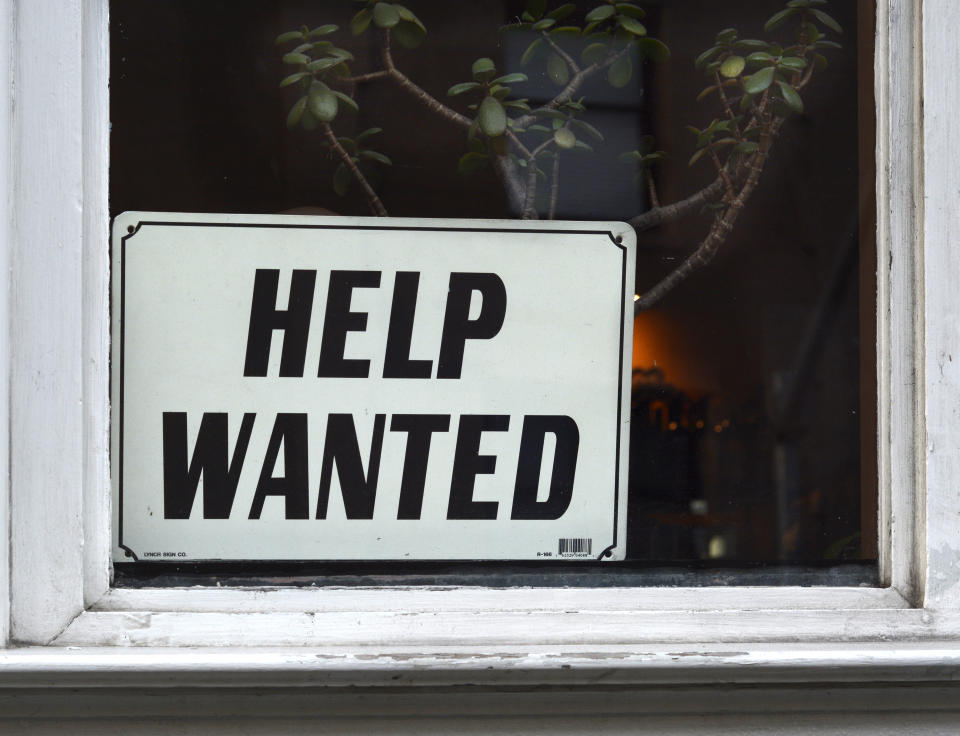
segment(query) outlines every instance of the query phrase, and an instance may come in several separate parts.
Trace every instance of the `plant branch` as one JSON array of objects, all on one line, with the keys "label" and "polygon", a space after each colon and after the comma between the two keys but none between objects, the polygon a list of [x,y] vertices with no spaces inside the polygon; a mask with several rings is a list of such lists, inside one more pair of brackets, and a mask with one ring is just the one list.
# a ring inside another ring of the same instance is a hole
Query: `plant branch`
[{"label": "plant branch", "polygon": [[522,214],[522,219],[536,219],[535,201],[536,193],[536,184],[537,168],[536,157],[543,151],[553,142],[553,138],[549,138],[532,150],[527,157],[528,164],[527,166],[528,170],[527,183]]},{"label": "plant branch", "polygon": [[559,192],[559,172],[560,162],[559,153],[555,153],[554,158],[552,171],[551,186],[548,214],[548,219],[553,220],[556,215],[556,210]]},{"label": "plant branch", "polygon": [[648,165],[645,169],[645,176],[650,200],[651,208],[658,209],[660,205],[655,182],[652,172]]},{"label": "plant branch", "polygon": [[747,163],[748,176],[740,192],[719,217],[715,219],[707,235],[694,252],[674,270],[634,302],[634,315],[638,314],[650,308],[693,272],[709,263],[729,235],[747,200],[755,189],[769,154],[770,144],[779,129],[782,119],[776,119],[770,126],[768,135],[761,140],[760,150]]},{"label": "plant branch", "polygon": [[[566,85],[553,99],[543,105],[538,109],[555,109],[570,101],[582,85],[589,77],[613,64],[625,54],[629,52],[630,46],[626,47],[618,52],[610,54],[605,60],[590,65],[575,72]],[[517,127],[524,128],[533,123],[536,118],[534,113],[530,113],[513,121]]]},{"label": "plant branch", "polygon": [[719,96],[722,102],[725,111],[729,119],[733,125],[733,131],[737,139],[741,139],[741,134],[734,114],[724,88],[723,83],[718,72],[714,73]]},{"label": "plant branch", "polygon": [[375,215],[383,217],[389,216],[380,199],[348,153],[342,146],[328,123],[322,123],[321,129],[331,148],[341,160],[364,191],[368,204]]},{"label": "plant branch", "polygon": [[723,179],[719,177],[709,185],[683,200],[667,205],[655,206],[647,211],[632,218],[629,223],[634,229],[640,232],[656,227],[666,222],[670,222],[700,211],[702,207],[718,199],[723,193],[725,186]]},{"label": "plant branch", "polygon": [[391,77],[389,70],[380,70],[373,72],[353,76],[341,77],[342,81],[353,84],[367,82]]},{"label": "plant branch", "polygon": [[730,201],[736,196],[734,186],[729,176],[725,166],[721,163],[715,149],[714,144],[708,144],[708,150],[710,157],[714,164],[720,178],[723,180],[727,196]]},{"label": "plant branch", "polygon": [[453,110],[437,100],[411,80],[396,67],[391,52],[389,31],[385,30],[383,35],[382,58],[387,73],[404,89],[413,95],[427,108],[444,118],[466,129],[470,128],[472,121],[468,118]]},{"label": "plant branch", "polygon": [[574,59],[563,49],[556,42],[545,30],[541,35],[554,52],[566,62],[575,75],[580,73],[581,69]]}]

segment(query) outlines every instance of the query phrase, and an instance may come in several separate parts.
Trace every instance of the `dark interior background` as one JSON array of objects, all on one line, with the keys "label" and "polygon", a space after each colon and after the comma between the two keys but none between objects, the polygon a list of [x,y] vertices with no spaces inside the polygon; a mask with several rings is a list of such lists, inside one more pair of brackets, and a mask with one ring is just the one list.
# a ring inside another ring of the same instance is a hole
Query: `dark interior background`
[{"label": "dark interior background", "polygon": [[[864,1],[833,0],[829,10],[844,27],[843,50],[829,52],[830,64],[804,95],[807,111],[787,121],[758,190],[716,259],[636,320],[630,482],[629,566],[665,562],[834,564],[876,558],[874,293],[872,59],[872,5]],[[285,117],[297,94],[277,84],[289,72],[273,39],[283,31],[331,22],[342,26],[336,41],[356,54],[355,73],[377,69],[377,34],[351,37],[348,18],[362,6],[347,0],[114,0],[111,4],[111,214],[132,210],[270,213],[313,207],[356,216],[369,213],[355,187],[342,198],[331,187],[335,164],[317,133],[286,130]],[[763,36],[763,23],[783,2],[768,0],[644,0],[649,31],[669,44],[673,57],[667,65],[646,65],[627,88],[615,91],[601,79],[585,85],[586,119],[607,134],[593,154],[563,156],[559,218],[628,220],[649,206],[635,169],[617,158],[651,133],[671,158],[656,174],[661,199],[668,203],[694,192],[714,178],[708,163],[687,167],[695,139],[682,126],[703,127],[720,112],[710,103],[694,100],[705,81],[692,62],[722,28],[735,25],[744,37]],[[358,87],[359,116],[342,112],[333,127],[344,136],[375,125],[385,130],[370,143],[394,162],[381,170],[378,192],[391,215],[485,218],[517,217],[491,170],[464,177],[457,172],[457,158],[468,149],[462,131],[425,110],[388,80]],[[522,11],[523,3],[495,0],[409,1],[430,32],[418,50],[395,49],[397,64],[428,92],[465,113],[466,98],[446,98],[448,86],[469,79],[472,60],[489,55],[502,71],[516,71],[529,37],[498,30]],[[693,250],[710,225],[708,213],[639,235],[637,291],[648,289]],[[555,91],[540,62],[523,69],[532,79],[513,90],[534,100],[549,98]]]}]

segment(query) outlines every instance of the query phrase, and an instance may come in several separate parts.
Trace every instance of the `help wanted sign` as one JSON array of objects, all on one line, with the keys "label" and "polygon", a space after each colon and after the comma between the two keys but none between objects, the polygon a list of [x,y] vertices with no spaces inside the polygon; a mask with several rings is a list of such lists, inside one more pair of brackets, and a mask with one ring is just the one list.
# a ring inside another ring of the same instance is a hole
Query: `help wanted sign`
[{"label": "help wanted sign", "polygon": [[115,218],[113,230],[113,447],[115,560],[140,562],[376,560],[621,560],[625,549],[626,485],[635,234],[626,224],[184,214],[129,212]]}]

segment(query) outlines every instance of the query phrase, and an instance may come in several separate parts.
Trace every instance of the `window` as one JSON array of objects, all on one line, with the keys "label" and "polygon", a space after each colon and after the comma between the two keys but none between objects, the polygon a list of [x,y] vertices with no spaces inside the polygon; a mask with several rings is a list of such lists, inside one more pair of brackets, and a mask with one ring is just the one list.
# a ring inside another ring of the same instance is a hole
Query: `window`
[{"label": "window", "polygon": [[[873,203],[872,7],[848,2],[830,8],[845,30],[841,35],[820,23],[828,68],[817,71],[803,91],[805,113],[788,116],[760,183],[715,259],[636,319],[628,562],[619,569],[633,584],[650,576],[650,563],[829,563],[836,567],[820,583],[875,582],[876,457],[874,447]],[[300,120],[288,133],[282,125],[308,84],[291,48],[323,58],[334,41],[354,57],[348,81],[335,69],[320,76],[360,109],[354,113],[344,101],[330,130],[351,150],[360,145],[358,162],[377,192],[377,205],[399,216],[518,217],[526,205],[503,185],[482,129],[468,144],[465,125],[482,99],[481,82],[467,81],[473,61],[490,53],[499,73],[513,73],[508,102],[527,98],[534,109],[557,94],[602,42],[560,33],[543,38],[527,24],[501,31],[500,26],[528,11],[517,3],[420,3],[416,9],[430,30],[422,48],[410,50],[397,43],[414,21],[399,20],[390,57],[404,75],[446,106],[436,115],[394,78],[382,79],[377,23],[355,37],[348,28],[359,6],[294,2],[270,5],[122,2],[112,8],[111,215],[128,210],[369,213],[372,205],[320,128]],[[548,180],[557,162],[557,195],[546,180],[529,204],[544,218],[632,220],[659,199],[676,202],[718,177],[699,139],[682,128],[726,119],[708,64],[748,57],[746,75],[767,63],[755,38],[790,39],[793,27],[764,31],[763,22],[782,7],[779,1],[708,7],[701,3],[648,3],[644,39],[624,61],[630,78],[614,79],[612,65],[577,88],[586,106],[530,117],[517,137],[531,148],[546,141],[546,156],[537,160]],[[695,211],[692,217],[641,232],[636,289],[645,294],[677,267],[711,228],[711,214]],[[548,141],[555,120],[581,144],[568,153]],[[585,24],[589,2],[565,17],[544,15],[545,25]],[[740,107],[739,76],[733,73],[723,99]],[[670,64],[653,63],[661,51],[661,38],[674,53]],[[719,155],[735,134],[716,134]],[[765,580],[798,580],[781,570]],[[711,49],[697,70],[692,62],[704,48]],[[740,38],[725,37],[729,24],[740,28]],[[656,163],[659,148],[670,149],[670,159]],[[297,30],[304,23],[319,35],[309,38]],[[866,560],[866,565],[836,566],[846,560]],[[549,47],[572,54],[570,65]],[[523,119],[521,107],[507,108],[515,119]],[[749,114],[733,126],[748,128]]]},{"label": "window", "polygon": [[[126,656],[112,652],[77,654],[73,671],[119,665],[130,676],[150,665],[227,671],[320,672],[349,669],[348,680],[397,670],[396,654],[422,654],[426,680],[463,666],[461,681],[506,677],[511,666],[523,682],[545,681],[555,665],[569,664],[572,683],[611,653],[640,679],[658,666],[688,671],[677,645],[709,641],[694,663],[707,663],[706,651],[731,653],[733,663],[797,665],[806,656],[850,663],[918,661],[905,650],[879,652],[869,642],[928,640],[955,635],[958,597],[953,442],[957,381],[952,354],[957,297],[947,276],[957,268],[953,250],[955,173],[946,163],[956,91],[934,72],[955,53],[937,13],[949,13],[946,3],[926,3],[922,60],[918,58],[920,23],[913,5],[896,1],[879,5],[878,44],[880,309],[879,345],[881,496],[881,587],[642,589],[448,590],[282,590],[278,591],[111,589],[108,583],[106,436],[106,258],[104,5],[52,9],[40,3],[21,6],[17,18],[15,87],[20,101],[12,122],[18,141],[11,170],[16,172],[11,290],[10,506],[11,636],[15,641],[55,645],[46,650],[12,650],[2,656],[33,672],[43,665],[66,670],[71,655],[60,647],[137,644],[172,648]],[[926,69],[922,118],[915,76],[922,62]],[[233,649],[253,644],[290,648],[279,652]],[[189,652],[176,647],[221,646],[214,652]],[[813,668],[799,677],[822,678],[825,670]],[[365,646],[374,659],[349,658]],[[75,28],[83,28],[84,65]]]}]

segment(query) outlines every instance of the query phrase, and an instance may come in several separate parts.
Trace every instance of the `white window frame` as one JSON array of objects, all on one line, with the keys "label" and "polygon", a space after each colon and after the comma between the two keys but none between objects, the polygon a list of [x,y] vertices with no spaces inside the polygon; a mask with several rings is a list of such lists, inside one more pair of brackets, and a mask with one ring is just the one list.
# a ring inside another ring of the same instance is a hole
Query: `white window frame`
[{"label": "white window frame", "polygon": [[316,589],[110,589],[109,386],[107,0],[0,0],[0,47],[10,51],[3,65],[10,97],[0,110],[3,150],[0,183],[7,194],[0,257],[10,280],[0,284],[0,378],[9,390],[0,391],[2,480],[0,525],[10,544],[0,544],[0,640],[14,645],[0,652],[0,685],[179,684],[377,684],[590,682],[602,675],[605,683],[856,679],[869,667],[871,680],[936,678],[960,666],[960,293],[960,173],[952,162],[960,149],[958,55],[953,36],[954,0],[915,0],[878,0],[876,83],[878,122],[878,345],[881,587],[739,587],[579,589],[390,588]]}]

